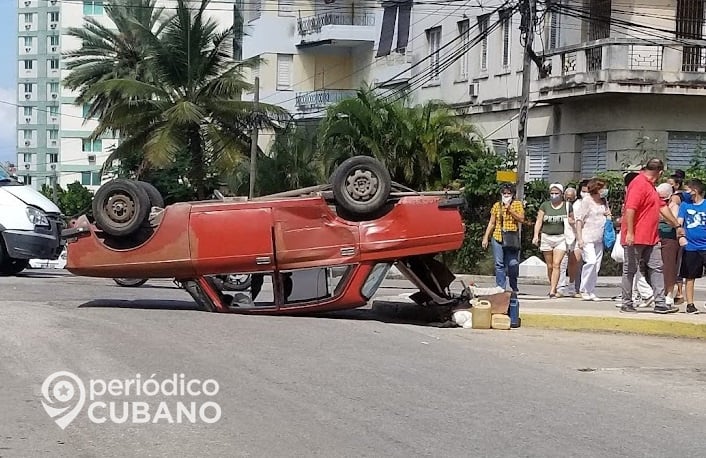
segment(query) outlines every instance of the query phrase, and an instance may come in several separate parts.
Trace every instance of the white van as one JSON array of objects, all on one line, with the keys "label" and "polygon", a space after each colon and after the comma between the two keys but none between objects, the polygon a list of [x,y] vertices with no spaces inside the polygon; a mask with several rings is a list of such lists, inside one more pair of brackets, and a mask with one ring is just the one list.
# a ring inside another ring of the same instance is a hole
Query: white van
[{"label": "white van", "polygon": [[13,275],[20,272],[28,267],[30,258],[57,259],[63,250],[61,235],[63,224],[59,208],[50,200],[34,189],[19,182],[4,168],[0,164],[0,275]]}]

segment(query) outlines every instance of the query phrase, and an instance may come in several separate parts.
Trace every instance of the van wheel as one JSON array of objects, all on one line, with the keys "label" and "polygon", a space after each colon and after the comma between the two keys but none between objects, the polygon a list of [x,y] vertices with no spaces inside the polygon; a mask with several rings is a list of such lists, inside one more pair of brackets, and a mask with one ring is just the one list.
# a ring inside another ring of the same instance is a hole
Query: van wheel
[{"label": "van wheel", "polygon": [[147,219],[150,211],[150,198],[143,186],[134,181],[122,179],[116,179],[101,186],[96,193],[92,202],[93,213],[97,227],[109,235],[118,236],[126,236],[132,234],[140,228]]},{"label": "van wheel", "polygon": [[382,163],[372,157],[366,156],[355,156],[346,160],[336,169],[331,178],[334,197],[337,205],[341,207],[346,211],[355,215],[368,216],[373,214],[384,206],[390,196],[391,188],[391,178],[389,173]]}]

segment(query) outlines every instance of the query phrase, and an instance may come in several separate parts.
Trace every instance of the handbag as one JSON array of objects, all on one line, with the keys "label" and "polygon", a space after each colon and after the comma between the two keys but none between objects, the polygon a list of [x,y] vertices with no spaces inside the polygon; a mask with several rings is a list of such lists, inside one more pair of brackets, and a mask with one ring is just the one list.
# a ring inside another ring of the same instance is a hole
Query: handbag
[{"label": "handbag", "polygon": [[569,218],[569,202],[566,202],[566,217],[564,220],[564,234],[567,246],[574,244],[576,240],[576,236],[573,228],[570,223]]},{"label": "handbag", "polygon": [[521,247],[520,234],[519,229],[515,231],[507,231],[503,229],[503,219],[505,211],[504,210],[501,203],[499,203],[500,217],[501,230],[502,238],[502,244],[504,248],[519,250]]},{"label": "handbag", "polygon": [[603,236],[603,244],[606,249],[610,250],[614,247],[616,240],[616,234],[612,219],[607,218],[605,222]]}]

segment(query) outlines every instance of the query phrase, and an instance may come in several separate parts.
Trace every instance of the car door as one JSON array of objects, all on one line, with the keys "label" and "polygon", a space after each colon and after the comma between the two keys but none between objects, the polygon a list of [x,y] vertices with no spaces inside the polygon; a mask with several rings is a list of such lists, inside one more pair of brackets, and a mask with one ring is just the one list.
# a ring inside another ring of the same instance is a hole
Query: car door
[{"label": "car door", "polygon": [[276,268],[272,235],[273,221],[271,208],[239,203],[223,204],[207,204],[194,206],[190,215],[189,236],[191,255],[197,275],[203,275],[215,273],[243,273],[272,271]]},{"label": "car door", "polygon": [[338,218],[323,201],[315,199],[304,199],[281,206],[273,208],[274,226],[274,238],[277,267],[282,270],[350,264],[359,261],[359,231],[357,223],[348,223]]}]

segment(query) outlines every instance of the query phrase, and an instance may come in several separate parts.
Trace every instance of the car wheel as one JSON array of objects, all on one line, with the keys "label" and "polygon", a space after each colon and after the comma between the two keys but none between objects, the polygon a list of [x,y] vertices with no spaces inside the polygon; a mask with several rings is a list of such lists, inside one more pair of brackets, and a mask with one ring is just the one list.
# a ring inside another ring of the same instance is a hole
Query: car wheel
[{"label": "car wheel", "polygon": [[238,275],[229,275],[225,276],[224,281],[224,290],[231,291],[243,291],[249,289],[251,284],[251,276],[244,274],[240,274]]},{"label": "car wheel", "polygon": [[29,265],[29,260],[25,259],[5,258],[0,265],[0,274],[5,275],[15,275],[21,272],[26,269]]},{"label": "car wheel", "polygon": [[126,236],[132,234],[140,228],[148,217],[150,209],[150,197],[142,186],[133,181],[122,179],[116,179],[105,184],[99,188],[94,197],[92,204],[93,213],[97,227],[109,235],[118,236]]},{"label": "car wheel", "polygon": [[387,169],[377,159],[367,156],[355,156],[343,162],[332,175],[332,183],[334,197],[338,205],[348,212],[358,215],[371,215],[384,206],[391,193],[391,178]]},{"label": "car wheel", "polygon": [[113,281],[120,286],[127,287],[137,287],[141,286],[149,280],[147,279],[122,278],[121,278],[113,278]]},{"label": "car wheel", "polygon": [[148,196],[150,201],[151,207],[155,207],[164,208],[164,200],[159,190],[150,183],[143,181],[137,181],[138,184],[144,189]]}]

